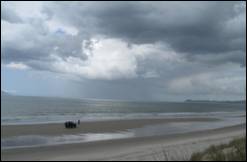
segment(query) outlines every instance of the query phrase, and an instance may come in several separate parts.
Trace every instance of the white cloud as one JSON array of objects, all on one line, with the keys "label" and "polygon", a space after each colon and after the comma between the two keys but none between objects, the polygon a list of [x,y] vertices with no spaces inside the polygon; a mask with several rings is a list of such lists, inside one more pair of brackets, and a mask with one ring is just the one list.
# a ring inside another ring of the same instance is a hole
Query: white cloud
[{"label": "white cloud", "polygon": [[93,79],[109,79],[128,78],[132,78],[136,76],[136,68],[137,68],[135,56],[132,54],[131,50],[126,43],[120,40],[116,39],[103,39],[96,41],[93,38],[91,41],[91,45],[90,49],[83,46],[83,51],[87,51],[88,57],[85,61],[75,57],[69,56],[64,60],[57,56],[53,55],[55,62],[52,67],[61,72],[70,73]]},{"label": "white cloud", "polygon": [[46,17],[45,13],[42,12],[43,4],[43,2],[33,1],[26,1],[20,2],[22,3],[15,1],[11,1],[13,2],[3,2],[3,5],[1,1],[1,3],[3,6],[9,10],[14,10],[17,14],[20,17],[25,21],[31,18],[41,18],[45,19]]},{"label": "white cloud", "polygon": [[30,68],[26,65],[22,63],[11,62],[11,63],[4,65],[8,68],[20,70],[25,70]]},{"label": "white cloud", "polygon": [[16,24],[10,23],[4,20],[1,20],[1,41],[2,41],[6,42],[2,45],[6,45],[8,43],[14,44],[16,48],[21,49],[27,49],[35,45],[33,41],[27,40],[26,37],[30,36],[32,32],[33,35],[37,34],[36,30],[29,24]]},{"label": "white cloud", "polygon": [[56,54],[51,55],[54,60],[52,67],[57,71],[63,73],[70,73],[84,77],[92,79],[111,79],[130,78],[134,78],[138,76],[138,75],[145,78],[150,78],[159,77],[158,73],[154,70],[147,67],[141,75],[137,74],[138,64],[138,60],[144,60],[150,57],[160,59],[168,63],[175,60],[180,58],[173,52],[166,51],[158,44],[142,44],[129,46],[127,43],[120,39],[110,38],[100,38],[96,37],[89,40],[82,41],[82,49],[83,53],[87,56],[87,60],[83,60],[77,57],[70,56],[64,59],[63,59]]}]

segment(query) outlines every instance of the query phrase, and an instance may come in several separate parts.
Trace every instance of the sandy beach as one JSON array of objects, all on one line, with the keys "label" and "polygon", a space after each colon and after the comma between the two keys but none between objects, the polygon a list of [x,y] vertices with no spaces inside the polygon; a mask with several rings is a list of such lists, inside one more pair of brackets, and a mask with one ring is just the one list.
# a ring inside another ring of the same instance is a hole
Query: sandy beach
[{"label": "sandy beach", "polygon": [[164,124],[174,122],[178,123],[187,122],[205,122],[216,121],[220,119],[212,118],[176,118],[174,119],[142,119],[122,120],[118,120],[100,121],[82,122],[78,128],[74,129],[65,129],[63,123],[50,124],[46,124],[14,125],[5,125],[1,126],[1,137],[8,137],[15,136],[28,135],[32,134],[33,135],[57,135],[66,134],[87,133],[96,133],[109,132],[124,131],[128,129],[137,128],[139,128],[145,126],[159,124]]},{"label": "sandy beach", "polygon": [[[173,160],[187,160],[193,152],[202,150],[212,144],[225,143],[232,139],[237,137],[246,136],[246,124],[237,125],[216,129],[169,135],[146,137],[136,137],[123,139],[119,139],[100,141],[81,143],[67,144],[29,148],[21,148],[1,150],[1,154],[2,160],[162,160],[166,159]],[[17,136],[31,134],[53,135],[62,134],[73,134],[85,132],[100,132],[113,131],[111,132],[121,131],[132,128],[136,128],[151,124],[160,124],[170,122],[205,121],[213,121],[217,119],[205,118],[189,118],[187,119],[150,119],[128,120],[106,121],[81,123],[81,126],[77,129],[71,130],[67,130],[60,124],[21,125],[17,125],[1,126],[1,132],[2,138],[5,137]],[[164,151],[166,156],[164,158]]]}]

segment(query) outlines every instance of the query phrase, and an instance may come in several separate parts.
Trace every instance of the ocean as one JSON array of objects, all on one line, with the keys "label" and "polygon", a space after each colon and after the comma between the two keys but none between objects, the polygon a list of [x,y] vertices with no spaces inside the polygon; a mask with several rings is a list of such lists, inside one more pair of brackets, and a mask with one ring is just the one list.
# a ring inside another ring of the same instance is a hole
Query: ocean
[{"label": "ocean", "polygon": [[72,143],[89,142],[101,140],[110,140],[114,139],[138,137],[154,136],[174,134],[197,131],[210,129],[214,129],[246,123],[246,107],[245,103],[237,102],[135,102],[119,101],[99,100],[77,99],[70,99],[50,97],[38,97],[16,96],[1,96],[1,126],[29,124],[54,123],[62,123],[69,120],[75,121],[79,120],[84,121],[90,121],[135,119],[176,118],[216,118],[221,120],[216,121],[200,122],[174,122],[163,124],[149,125],[139,128],[129,129],[123,132],[108,132],[104,131],[100,133],[84,133],[64,135],[64,134],[52,136],[32,134],[28,135],[1,138],[1,149],[7,149],[31,147],[65,144]]},{"label": "ocean", "polygon": [[16,124],[27,124],[50,123],[57,123],[64,122],[68,120],[77,121],[77,120],[86,121],[112,120],[115,119],[128,119],[151,118],[159,118],[192,117],[235,116],[240,116],[246,113],[246,104],[238,102],[135,102],[102,100],[78,99],[74,99],[50,97],[40,97],[18,96],[1,96],[1,125]]}]

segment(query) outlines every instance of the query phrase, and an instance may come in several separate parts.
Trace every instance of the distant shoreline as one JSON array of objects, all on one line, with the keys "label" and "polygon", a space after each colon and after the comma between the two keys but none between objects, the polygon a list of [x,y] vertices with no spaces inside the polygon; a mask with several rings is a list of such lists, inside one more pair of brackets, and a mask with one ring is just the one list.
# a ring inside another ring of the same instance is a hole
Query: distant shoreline
[{"label": "distant shoreline", "polygon": [[231,101],[227,100],[194,100],[188,99],[183,102],[188,102],[193,103],[194,102],[203,103],[207,102],[212,103],[218,103],[216,102],[223,103],[246,103],[246,100],[235,100]]},{"label": "distant shoreline", "polygon": [[202,100],[191,99],[181,100],[146,100],[137,100],[119,99],[101,98],[90,98],[82,97],[84,98],[77,97],[59,96],[51,96],[33,95],[23,95],[8,93],[10,92],[1,91],[1,97],[7,96],[10,97],[32,97],[49,98],[65,99],[83,100],[101,101],[124,102],[144,102],[142,103],[151,102],[167,102],[176,103],[193,102],[215,102],[238,103],[246,103],[246,100],[206,100],[208,99]]}]

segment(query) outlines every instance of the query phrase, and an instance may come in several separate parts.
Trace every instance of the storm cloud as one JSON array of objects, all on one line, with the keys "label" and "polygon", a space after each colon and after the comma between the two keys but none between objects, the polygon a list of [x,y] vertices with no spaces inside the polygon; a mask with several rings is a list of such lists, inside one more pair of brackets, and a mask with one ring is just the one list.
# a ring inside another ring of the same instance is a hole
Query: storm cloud
[{"label": "storm cloud", "polygon": [[[135,96],[147,95],[143,98],[162,98],[168,95],[172,96],[189,94],[194,95],[214,95],[228,93],[244,97],[245,93],[246,45],[246,2],[240,2],[58,2],[1,2],[1,50],[2,64],[10,68],[28,69],[51,72],[57,75],[69,76],[66,79],[97,85],[103,89],[111,89],[107,95],[112,96],[118,92],[136,85],[130,93]],[[119,99],[131,95],[127,92],[119,94]],[[100,95],[99,91],[95,91],[94,95]],[[87,94],[92,93],[94,90],[90,89]],[[238,87],[232,85],[239,85]]]}]

